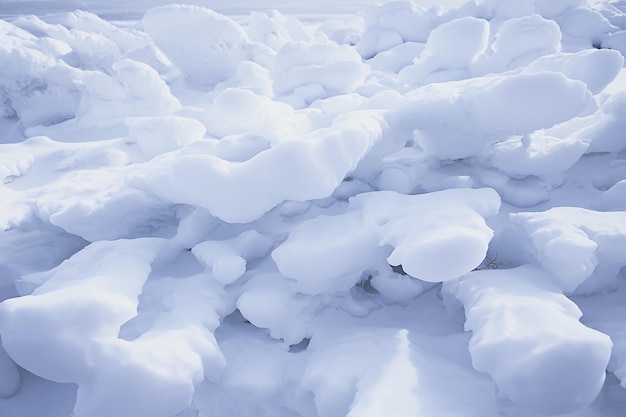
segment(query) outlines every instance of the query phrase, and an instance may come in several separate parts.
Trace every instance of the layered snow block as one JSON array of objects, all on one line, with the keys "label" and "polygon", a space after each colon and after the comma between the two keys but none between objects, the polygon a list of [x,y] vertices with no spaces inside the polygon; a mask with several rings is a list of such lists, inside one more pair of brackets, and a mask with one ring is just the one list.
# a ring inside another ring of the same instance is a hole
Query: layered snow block
[{"label": "layered snow block", "polygon": [[426,152],[440,159],[457,159],[475,155],[484,149],[486,145],[516,135],[527,134],[542,128],[546,128],[575,117],[586,108],[592,97],[583,82],[570,80],[561,73],[550,72],[482,77],[442,84],[433,84],[411,91],[404,96],[398,106],[387,114],[386,119],[391,127],[403,131],[406,136],[414,131],[417,144]]},{"label": "layered snow block", "polygon": [[324,98],[351,91],[362,84],[369,70],[367,66],[361,62],[361,58],[354,48],[347,45],[338,45],[331,43],[292,42],[284,46],[277,55],[271,73],[274,81],[273,88],[276,96],[294,96],[309,104],[318,99]]},{"label": "layered snow block", "polygon": [[75,383],[79,385],[74,414],[78,417],[102,417],[114,414],[121,417],[151,416],[168,417],[181,411],[190,404],[195,385],[216,373],[223,365],[223,359],[211,333],[190,321],[179,323],[170,320],[170,326],[152,330],[132,341],[126,341],[118,338],[120,327],[137,314],[138,298],[151,270],[151,263],[165,248],[166,242],[159,238],[96,243],[91,245],[49,272],[42,273],[43,284],[31,295],[7,300],[0,305],[0,331],[5,350],[20,366],[43,378],[58,382]]},{"label": "layered snow block", "polygon": [[393,250],[381,252],[388,254],[387,262],[395,266],[401,265],[407,274],[425,281],[441,282],[457,278],[473,269],[483,261],[493,232],[485,223],[484,218],[496,214],[500,205],[499,195],[491,189],[455,189],[421,195],[404,195],[393,192],[377,192],[361,194],[351,199],[347,210],[344,214],[333,216],[320,216],[294,227],[286,241],[271,253],[281,274],[298,281],[297,290],[309,294],[332,293],[350,288],[361,278],[362,271],[374,268],[383,247],[389,245]]},{"label": "layered snow block", "polygon": [[383,135],[378,113],[364,112],[352,112],[336,118],[331,127],[313,131],[300,140],[286,141],[266,150],[243,162],[230,162],[197,149],[190,153],[183,150],[162,155],[145,165],[132,176],[131,181],[135,186],[148,189],[166,201],[194,205],[206,208],[215,216],[227,222],[244,223],[254,221],[283,201],[288,200],[300,201],[328,197],[371,148]]},{"label": "layered snow block", "polygon": [[171,5],[156,8],[147,12],[142,21],[145,30],[150,36],[158,47],[177,65],[191,85],[204,89],[210,88],[232,76],[239,62],[251,57],[250,42],[246,33],[242,27],[231,19],[209,9],[187,5]]},{"label": "layered snow block", "polygon": [[357,46],[359,52],[363,58],[368,59],[383,51],[387,50],[404,42],[425,42],[435,25],[432,16],[411,2],[401,0],[388,2],[369,7],[365,13],[365,31]]},{"label": "layered snow block", "polygon": [[536,412],[550,415],[569,413],[587,406],[595,399],[603,385],[612,345],[609,337],[580,323],[581,311],[552,283],[548,274],[529,265],[509,270],[489,270],[473,272],[459,280],[444,284],[444,293],[451,295],[463,304],[466,318],[465,329],[473,332],[468,346],[475,370],[489,373],[503,394],[518,405]]},{"label": "layered snow block", "polygon": [[556,207],[544,212],[532,213],[514,213],[510,215],[511,223],[520,229],[527,240],[525,243],[526,249],[546,271],[550,272],[556,284],[564,291],[571,292],[593,276],[596,278],[585,284],[584,293],[594,293],[610,287],[622,266],[626,265],[626,254],[624,250],[626,243],[626,212],[598,212],[576,207]]}]

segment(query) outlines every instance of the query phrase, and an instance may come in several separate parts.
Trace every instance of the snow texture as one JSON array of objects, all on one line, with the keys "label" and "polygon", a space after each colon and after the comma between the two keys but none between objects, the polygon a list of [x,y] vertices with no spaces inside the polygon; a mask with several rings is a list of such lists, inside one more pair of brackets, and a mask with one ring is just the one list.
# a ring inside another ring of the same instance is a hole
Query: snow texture
[{"label": "snow texture", "polygon": [[621,1],[552,0],[389,1],[374,5],[368,0],[305,2],[278,0],[268,2],[196,0],[177,5],[166,1],[39,1],[0,1],[0,417],[49,417],[297,417],[459,416],[468,417],[621,417],[626,403],[626,297],[626,6]]}]

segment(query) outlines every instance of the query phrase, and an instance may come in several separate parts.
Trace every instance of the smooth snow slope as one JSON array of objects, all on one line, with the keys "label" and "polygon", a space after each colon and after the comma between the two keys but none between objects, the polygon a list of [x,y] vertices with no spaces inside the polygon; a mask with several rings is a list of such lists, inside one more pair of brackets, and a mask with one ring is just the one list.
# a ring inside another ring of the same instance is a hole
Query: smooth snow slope
[{"label": "smooth snow slope", "polygon": [[626,77],[626,16],[624,3],[577,0],[476,0],[438,5],[400,0],[372,5],[367,1],[305,3],[240,1],[171,5],[166,2],[0,1],[0,287],[0,417],[241,417],[411,417],[622,417],[626,411]]}]

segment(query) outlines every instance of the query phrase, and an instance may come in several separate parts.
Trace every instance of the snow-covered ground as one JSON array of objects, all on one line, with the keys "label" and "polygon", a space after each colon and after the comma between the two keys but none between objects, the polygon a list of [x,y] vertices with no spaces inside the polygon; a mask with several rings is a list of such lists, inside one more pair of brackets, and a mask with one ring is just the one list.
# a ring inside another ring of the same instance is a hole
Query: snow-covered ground
[{"label": "snow-covered ground", "polygon": [[378,4],[368,0],[302,2],[281,0],[198,1],[183,6],[164,1],[0,1],[0,315],[0,417],[541,417],[624,417],[626,407],[626,3],[579,0],[497,0],[393,2]]}]

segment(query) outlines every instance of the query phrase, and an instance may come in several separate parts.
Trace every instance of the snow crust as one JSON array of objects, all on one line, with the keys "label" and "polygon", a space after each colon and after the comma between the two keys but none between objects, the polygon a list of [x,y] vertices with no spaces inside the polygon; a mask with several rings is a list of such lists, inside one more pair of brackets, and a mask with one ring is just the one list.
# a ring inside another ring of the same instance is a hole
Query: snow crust
[{"label": "snow crust", "polygon": [[[116,20],[84,10],[43,13],[54,3],[41,1],[34,14],[23,12],[30,2],[0,2],[18,14],[0,20],[0,416],[145,417],[338,417],[342,416],[611,417],[622,415],[626,401],[626,333],[623,326],[626,297],[626,76],[624,70],[626,17],[623,1],[475,0],[448,6],[398,0],[373,5],[353,15],[301,14],[312,7],[293,1],[280,10],[253,11],[249,2],[231,15],[208,4],[132,3],[133,20]],[[95,2],[81,2],[84,8],[95,10]],[[122,5],[111,1],[109,13]]]}]

